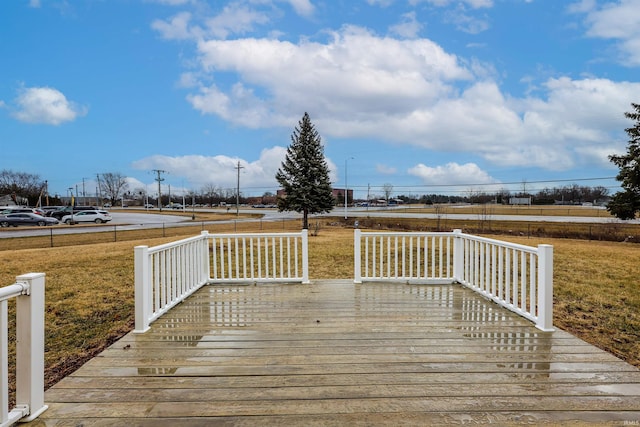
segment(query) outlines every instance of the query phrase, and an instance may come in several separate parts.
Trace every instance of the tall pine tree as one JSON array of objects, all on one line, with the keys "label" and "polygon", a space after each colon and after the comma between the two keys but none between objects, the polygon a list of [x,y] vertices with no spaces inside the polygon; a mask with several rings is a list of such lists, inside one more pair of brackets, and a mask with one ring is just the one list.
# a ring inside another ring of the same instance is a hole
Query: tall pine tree
[{"label": "tall pine tree", "polygon": [[283,189],[285,194],[278,199],[278,211],[294,211],[303,214],[303,229],[308,229],[308,215],[312,214],[330,212],[334,205],[334,201],[329,176],[329,172],[320,136],[311,122],[309,115],[305,112],[291,136],[292,143],[287,149],[287,155],[276,175],[276,179]]},{"label": "tall pine tree", "polygon": [[629,137],[626,155],[615,155],[609,156],[610,161],[617,165],[620,169],[616,179],[622,183],[621,185],[624,191],[615,194],[607,207],[608,211],[620,219],[633,219],[640,210],[640,104],[631,103],[635,112],[625,112],[625,116],[635,122],[634,126],[626,129],[625,130]]}]

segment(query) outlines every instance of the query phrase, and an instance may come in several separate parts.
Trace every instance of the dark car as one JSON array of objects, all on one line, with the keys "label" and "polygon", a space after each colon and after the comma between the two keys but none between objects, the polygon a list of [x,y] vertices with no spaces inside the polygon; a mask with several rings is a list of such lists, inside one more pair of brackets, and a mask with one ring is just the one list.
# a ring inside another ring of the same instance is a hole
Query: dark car
[{"label": "dark car", "polygon": [[54,218],[46,217],[33,213],[24,212],[26,213],[12,213],[0,216],[0,227],[7,227],[11,226],[16,227],[20,225],[36,225],[40,226],[53,225],[58,224],[58,220]]},{"label": "dark car", "polygon": [[60,221],[63,217],[69,215],[88,210],[95,210],[99,208],[89,206],[66,206],[60,209],[49,212],[47,215],[48,216],[55,218]]}]

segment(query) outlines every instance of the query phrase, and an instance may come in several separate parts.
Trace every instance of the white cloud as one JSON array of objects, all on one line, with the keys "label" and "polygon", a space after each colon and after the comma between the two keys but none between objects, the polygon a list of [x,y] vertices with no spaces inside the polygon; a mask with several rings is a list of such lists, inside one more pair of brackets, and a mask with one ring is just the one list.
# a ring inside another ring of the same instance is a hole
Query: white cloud
[{"label": "white cloud", "polygon": [[57,125],[74,120],[78,117],[85,115],[87,111],[86,107],[79,106],[67,99],[64,94],[54,88],[44,87],[35,87],[31,88],[26,88],[21,91],[15,101],[18,109],[11,114],[18,120],[29,123],[33,123]]},{"label": "white cloud", "polygon": [[[253,125],[262,127],[288,123],[301,112],[309,109],[308,99],[313,99],[314,115],[328,117],[336,126],[334,135],[353,133],[360,123],[365,124],[379,114],[403,116],[410,113],[418,104],[431,103],[453,90],[446,82],[471,79],[472,74],[460,64],[454,55],[447,54],[436,44],[428,40],[400,40],[378,37],[361,28],[348,27],[332,34],[332,40],[326,44],[305,41],[295,44],[285,41],[261,39],[211,40],[199,43],[200,61],[203,72],[210,73],[221,71],[236,73],[241,80],[226,91],[220,86],[203,86],[198,94],[191,94],[188,98],[194,107],[204,113],[216,113],[229,120],[244,123],[251,110],[255,111]],[[337,123],[331,118],[345,118],[344,124]],[[256,88],[262,95],[258,98],[252,88]]]},{"label": "white cloud", "polygon": [[[338,30],[326,32],[326,40],[302,40],[295,42],[270,38],[200,39],[197,43],[197,66],[181,77],[181,86],[190,89],[186,97],[196,111],[217,116],[233,124],[253,128],[288,127],[298,119],[301,111],[310,111],[325,136],[344,138],[377,138],[398,144],[412,145],[439,152],[460,152],[471,153],[493,163],[513,167],[524,166],[563,171],[576,166],[603,164],[608,161],[605,153],[617,151],[621,144],[621,131],[627,124],[623,115],[631,103],[640,99],[640,83],[616,82],[606,79],[586,79],[556,78],[537,85],[523,99],[504,94],[499,85],[500,74],[492,65],[450,54],[437,44],[425,38],[407,39],[380,36],[365,28],[346,26]],[[475,2],[474,7],[492,7],[492,2]],[[574,8],[584,9],[589,6],[587,1]]]},{"label": "white cloud", "polygon": [[299,15],[308,17],[314,14],[315,8],[310,0],[286,0],[293,8]]},{"label": "white cloud", "polygon": [[191,14],[188,12],[181,12],[172,17],[169,21],[156,20],[151,24],[152,28],[159,32],[163,38],[171,40],[182,40],[186,39],[197,38],[202,34],[202,30],[197,27],[190,27],[189,25],[191,18]]},{"label": "white cloud", "polygon": [[621,62],[634,67],[640,66],[640,0],[621,0],[606,3],[599,7],[593,1],[585,0],[575,3],[569,8],[570,12],[586,14],[585,23],[588,27],[587,36],[597,38],[616,40],[618,49],[621,56]]},{"label": "white cloud", "polygon": [[490,25],[487,16],[479,17],[473,16],[460,9],[456,9],[445,14],[445,22],[447,22],[455,25],[457,30],[472,34],[478,34],[489,29]]},{"label": "white cloud", "polygon": [[40,8],[41,6],[41,1],[39,0],[29,0],[29,7],[32,8]]},{"label": "white cloud", "polygon": [[421,163],[409,169],[408,173],[419,178],[425,185],[477,185],[496,184],[498,187],[499,181],[493,178],[474,163],[459,164],[454,162],[443,165],[431,167]]},{"label": "white cloud", "polygon": [[[241,168],[241,191],[245,194],[262,194],[265,190],[274,191],[279,187],[275,177],[276,173],[286,156],[286,147],[275,146],[261,151],[259,159],[252,161],[222,155],[212,156],[192,155],[175,157],[160,155],[151,156],[134,162],[131,167],[140,170],[147,170],[160,169],[168,172],[168,176],[173,178],[177,182],[183,179],[188,181],[192,189],[199,189],[206,185],[211,184],[221,188],[235,189],[237,185],[237,166],[239,161]],[[327,158],[327,163],[330,171],[337,171],[336,166]],[[335,172],[330,172],[330,179],[335,182]]]},{"label": "white cloud", "polygon": [[232,34],[244,34],[252,31],[257,24],[266,24],[269,20],[268,16],[264,13],[237,3],[232,3],[224,7],[221,13],[214,17],[207,20],[206,24],[208,30],[208,34],[218,38],[225,38]]},{"label": "white cloud", "polygon": [[423,27],[421,23],[417,21],[416,17],[416,13],[413,11],[402,15],[402,22],[390,27],[390,32],[404,38],[416,38]]}]

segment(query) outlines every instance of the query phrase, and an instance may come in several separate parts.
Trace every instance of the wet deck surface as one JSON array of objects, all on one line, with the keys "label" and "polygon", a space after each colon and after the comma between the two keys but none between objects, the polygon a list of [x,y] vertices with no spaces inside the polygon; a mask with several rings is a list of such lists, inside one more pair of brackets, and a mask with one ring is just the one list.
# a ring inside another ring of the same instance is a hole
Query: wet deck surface
[{"label": "wet deck surface", "polygon": [[357,286],[347,281],[318,281],[311,285],[207,286],[153,324],[151,330],[143,335],[129,334],[48,391],[44,399],[50,408],[32,425],[99,426],[294,425],[386,425],[493,424],[504,425],[558,423],[640,425],[640,370],[562,331],[540,332],[529,322],[459,286],[422,286],[372,283]]}]

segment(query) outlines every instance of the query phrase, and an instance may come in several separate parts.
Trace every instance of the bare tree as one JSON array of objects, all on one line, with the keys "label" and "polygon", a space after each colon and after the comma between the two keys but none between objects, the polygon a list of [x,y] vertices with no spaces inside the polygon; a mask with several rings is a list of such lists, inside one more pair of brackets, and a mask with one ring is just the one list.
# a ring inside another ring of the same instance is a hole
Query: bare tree
[{"label": "bare tree", "polygon": [[100,190],[103,195],[108,198],[113,205],[115,205],[116,201],[123,197],[128,188],[128,184],[125,177],[119,173],[103,173],[98,176]]},{"label": "bare tree", "polygon": [[392,193],[393,193],[393,185],[389,183],[384,183],[382,189],[383,189],[384,197],[388,205],[388,203],[390,198]]},{"label": "bare tree", "polygon": [[9,170],[2,170],[0,173],[0,196],[5,195],[10,195],[13,201],[17,204],[30,204],[35,203],[39,196],[45,185],[38,175],[21,172],[16,172]]}]

